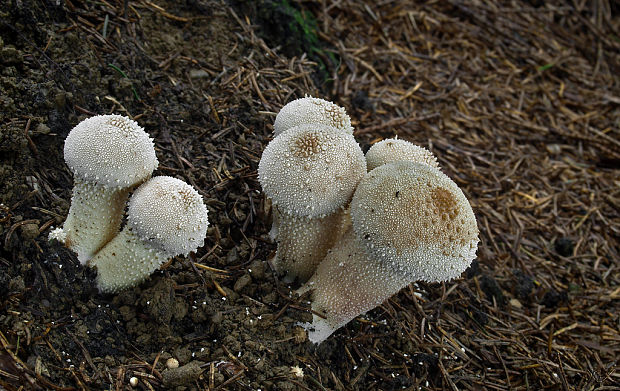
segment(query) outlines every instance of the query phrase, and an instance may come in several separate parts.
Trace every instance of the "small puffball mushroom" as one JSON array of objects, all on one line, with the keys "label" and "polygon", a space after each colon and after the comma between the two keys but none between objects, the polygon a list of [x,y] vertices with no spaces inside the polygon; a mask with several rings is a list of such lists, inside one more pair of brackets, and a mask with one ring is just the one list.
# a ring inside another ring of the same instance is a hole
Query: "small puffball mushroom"
[{"label": "small puffball mushroom", "polygon": [[293,127],[303,124],[322,124],[331,126],[349,134],[353,134],[353,129],[350,118],[346,113],[345,109],[329,101],[309,96],[294,100],[285,105],[279,112],[276,117],[274,124],[274,137]]},{"label": "small puffball mushroom", "polygon": [[367,170],[370,171],[377,167],[390,162],[403,160],[423,163],[436,168],[440,168],[434,154],[424,147],[418,146],[408,141],[394,138],[395,139],[385,139],[371,146],[369,150],[366,152]]},{"label": "small puffball mushroom", "polygon": [[349,202],[357,184],[366,172],[366,163],[363,153],[352,135],[327,125],[319,124],[302,124],[286,131],[272,140],[263,152],[258,168],[259,180],[266,195],[271,198],[274,206],[274,228],[271,233],[278,243],[278,249],[274,263],[281,274],[288,274],[288,280],[297,278],[302,281],[309,278],[316,266],[325,255],[328,249],[337,239],[345,207]]},{"label": "small puffball mushroom", "polygon": [[97,268],[97,284],[101,292],[115,292],[136,285],[145,279],[171,257],[179,255],[185,255],[203,245],[208,225],[207,209],[200,195],[193,187],[178,179],[166,176],[151,178],[137,189],[129,199],[127,224],[120,233],[101,250],[91,261],[91,265]]},{"label": "small puffball mushroom", "polygon": [[432,282],[444,281],[457,277],[467,268],[475,257],[478,240],[478,230],[474,214],[469,203],[457,185],[438,169],[425,164],[405,161],[384,164],[365,175],[356,190],[350,206],[351,218],[351,227],[320,263],[314,275],[297,293],[301,294],[312,289],[312,309],[326,317],[314,315],[312,324],[308,325],[308,339],[318,344],[355,317],[372,309],[413,281],[420,280]]},{"label": "small puffball mushroom", "polygon": [[64,159],[74,175],[74,186],[70,209],[66,220],[62,228],[57,228],[50,233],[50,239],[57,239],[77,253],[79,261],[84,264],[118,233],[130,189],[149,178],[158,164],[152,138],[134,121],[121,115],[100,115],[86,119],[73,128],[65,140],[64,151]]}]

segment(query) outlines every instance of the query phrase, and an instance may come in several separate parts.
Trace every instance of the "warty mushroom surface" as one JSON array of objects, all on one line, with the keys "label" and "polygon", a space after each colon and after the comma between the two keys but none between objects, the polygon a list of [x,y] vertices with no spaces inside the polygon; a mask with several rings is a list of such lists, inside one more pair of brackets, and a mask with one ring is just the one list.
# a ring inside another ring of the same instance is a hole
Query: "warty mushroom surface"
[{"label": "warty mushroom surface", "polygon": [[353,134],[353,129],[350,118],[345,109],[332,102],[319,98],[308,96],[294,100],[285,105],[277,114],[274,124],[274,137],[293,127],[303,124],[322,124],[330,126],[349,134]]},{"label": "warty mushroom surface", "polygon": [[470,264],[475,257],[478,240],[478,230],[475,217],[468,201],[458,186],[437,168],[421,163],[399,161],[383,165],[366,174],[356,189],[351,205],[351,227],[320,263],[314,275],[297,293],[302,294],[311,290],[312,309],[326,316],[313,315],[313,323],[308,325],[310,340],[318,344],[355,317],[372,309],[413,281],[441,282],[458,277]]},{"label": "warty mushroom surface", "polygon": [[207,209],[200,194],[191,186],[181,180],[166,176],[157,176],[142,184],[129,199],[127,224],[120,233],[101,250],[91,261],[91,265],[97,268],[97,285],[102,292],[115,292],[136,285],[145,279],[170,258],[179,255],[185,255],[203,245],[208,225]]},{"label": "warty mushroom surface", "polygon": [[149,178],[158,165],[152,138],[135,121],[120,115],[98,115],[84,120],[74,127],[65,140],[64,151],[65,161],[75,176],[70,209],[62,228],[57,228],[50,233],[50,238],[58,240],[77,253],[79,261],[84,264],[118,233],[128,195],[132,188]]},{"label": "warty mushroom surface", "polygon": [[278,244],[278,249],[274,263],[279,273],[288,275],[288,279],[297,279],[304,281],[311,276],[318,263],[337,239],[340,231],[341,221],[344,215],[344,208],[348,204],[359,181],[366,172],[366,162],[362,151],[352,135],[327,125],[319,124],[302,124],[288,130],[273,139],[264,150],[258,167],[259,180],[266,195],[271,199],[274,206],[274,223],[279,224],[272,232]]}]

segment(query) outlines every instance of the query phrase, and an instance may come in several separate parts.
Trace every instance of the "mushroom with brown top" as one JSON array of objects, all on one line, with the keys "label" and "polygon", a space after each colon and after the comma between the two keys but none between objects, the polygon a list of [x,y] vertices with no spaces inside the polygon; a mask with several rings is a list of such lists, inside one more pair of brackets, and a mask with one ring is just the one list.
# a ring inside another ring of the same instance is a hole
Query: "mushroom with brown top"
[{"label": "mushroom with brown top", "polygon": [[406,140],[393,138],[394,139],[386,139],[372,145],[366,153],[367,167],[368,171],[387,163],[398,161],[411,161],[426,164],[435,168],[439,168],[437,160],[433,153],[423,147],[414,144]]},{"label": "mushroom with brown top", "polygon": [[145,279],[170,258],[179,255],[185,255],[203,245],[208,225],[207,209],[200,195],[193,187],[178,179],[166,176],[159,176],[151,179],[143,184],[134,192],[129,201],[127,224],[120,233],[101,250],[91,261],[91,265],[97,268],[97,284],[101,292],[115,292],[136,285]]},{"label": "mushroom with brown top", "polygon": [[277,136],[283,132],[293,127],[303,124],[321,124],[328,125],[347,133],[352,134],[353,130],[350,118],[346,113],[345,109],[332,102],[323,99],[306,96],[306,97],[294,100],[285,105],[277,114],[274,124],[274,136]]},{"label": "mushroom with brown top", "polygon": [[475,257],[478,240],[478,230],[474,214],[464,194],[454,182],[436,168],[425,164],[403,161],[385,164],[369,172],[362,180],[356,190],[350,207],[352,226],[321,262],[312,278],[297,292],[302,293],[312,290],[312,309],[326,317],[315,316],[310,326],[309,339],[316,343],[323,341],[332,333],[355,317],[377,306],[411,282],[419,280],[431,282],[445,281],[459,276],[470,264]]},{"label": "mushroom with brown top", "polygon": [[275,234],[278,247],[275,263],[277,270],[291,279],[297,278],[302,282],[311,276],[316,266],[336,240],[344,213],[343,208],[348,204],[359,181],[366,172],[366,163],[363,153],[352,135],[327,125],[317,124],[303,124],[290,129],[273,139],[264,150],[258,167],[259,180],[266,195],[271,198],[279,226],[271,232]]},{"label": "mushroom with brown top", "polygon": [[64,159],[74,175],[74,186],[70,209],[62,228],[57,228],[50,233],[50,239],[57,239],[77,253],[79,261],[84,265],[100,249],[118,233],[130,189],[149,178],[158,164],[152,139],[135,121],[120,115],[100,115],[86,119],[73,128],[65,140],[64,151]]}]

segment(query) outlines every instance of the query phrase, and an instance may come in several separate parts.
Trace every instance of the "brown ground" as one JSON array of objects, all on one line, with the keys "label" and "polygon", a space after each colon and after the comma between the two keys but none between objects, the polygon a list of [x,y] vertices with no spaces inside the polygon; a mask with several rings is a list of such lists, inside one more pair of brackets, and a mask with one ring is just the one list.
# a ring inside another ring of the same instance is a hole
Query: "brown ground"
[{"label": "brown ground", "polygon": [[[262,390],[611,390],[620,383],[618,361],[620,354],[620,8],[611,1],[430,1],[426,2],[324,1],[253,1],[184,0],[129,1],[126,11],[121,0],[89,2],[9,0],[0,7],[0,306],[0,389],[129,389],[132,376],[140,381],[137,389]],[[464,189],[478,218],[482,238],[477,261],[459,280],[444,284],[414,284],[369,313],[356,319],[317,348],[305,340],[296,323],[310,318],[303,305],[289,298],[289,288],[278,282],[268,262],[275,248],[268,238],[269,216],[256,176],[257,163],[270,135],[274,114],[285,103],[306,93],[336,101],[350,112],[361,147],[394,134],[432,149],[446,173]],[[161,173],[182,178],[198,188],[208,204],[212,224],[204,247],[191,257],[177,259],[139,287],[114,296],[101,296],[94,287],[94,271],[80,267],[73,253],[46,240],[50,227],[61,224],[69,206],[72,178],[62,158],[63,140],[73,125],[92,114],[114,113],[132,116],[155,138]],[[169,357],[177,358],[182,368],[169,371],[164,364]],[[290,374],[294,365],[303,368],[304,378]]]}]

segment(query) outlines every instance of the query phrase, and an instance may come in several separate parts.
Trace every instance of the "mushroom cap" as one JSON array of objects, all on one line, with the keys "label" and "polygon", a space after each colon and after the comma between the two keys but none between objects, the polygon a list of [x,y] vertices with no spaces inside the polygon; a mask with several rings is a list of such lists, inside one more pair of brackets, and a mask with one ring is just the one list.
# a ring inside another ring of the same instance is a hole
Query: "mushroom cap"
[{"label": "mushroom cap", "polygon": [[367,167],[368,171],[390,162],[403,160],[423,163],[436,168],[439,168],[436,157],[428,149],[414,144],[408,141],[400,139],[385,139],[371,146],[366,153]]},{"label": "mushroom cap", "polygon": [[181,254],[185,255],[203,245],[208,225],[207,209],[200,194],[191,186],[181,180],[167,176],[159,176],[151,179],[137,188],[130,199],[128,206],[128,227],[134,231],[141,240],[148,242],[154,247],[172,256]]},{"label": "mushroom cap", "polygon": [[85,180],[96,182],[107,187],[129,187],[142,182],[148,178],[158,165],[152,138],[135,121],[120,115],[98,115],[84,120],[75,126],[66,138],[64,148],[64,155],[66,163],[75,175]]},{"label": "mushroom cap", "polygon": [[349,202],[358,183],[366,172],[366,161],[362,151],[352,135],[330,126],[322,124],[302,124],[288,130],[273,139],[266,147],[261,158],[258,169],[259,180],[266,195],[271,198],[274,204],[290,214],[302,217],[322,217],[332,213]]},{"label": "mushroom cap", "polygon": [[274,124],[274,137],[291,128],[301,124],[323,124],[331,126],[350,134],[354,133],[350,118],[346,113],[345,109],[332,102],[323,99],[306,96],[306,97],[294,100],[285,105],[279,112],[276,117]]},{"label": "mushroom cap", "polygon": [[406,161],[398,161],[383,165],[369,172],[359,184],[351,202],[351,214],[353,227],[357,236],[361,239],[372,258],[391,266],[408,277],[410,281],[421,280],[432,282],[445,281],[459,276],[470,264],[475,257],[478,240],[478,228],[471,206],[460,188],[449,178],[436,168],[425,164]]}]

